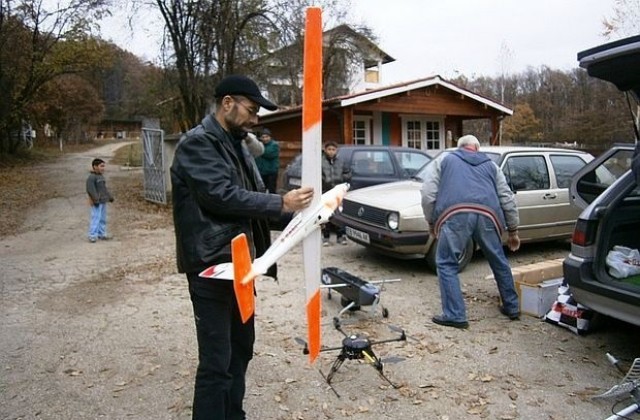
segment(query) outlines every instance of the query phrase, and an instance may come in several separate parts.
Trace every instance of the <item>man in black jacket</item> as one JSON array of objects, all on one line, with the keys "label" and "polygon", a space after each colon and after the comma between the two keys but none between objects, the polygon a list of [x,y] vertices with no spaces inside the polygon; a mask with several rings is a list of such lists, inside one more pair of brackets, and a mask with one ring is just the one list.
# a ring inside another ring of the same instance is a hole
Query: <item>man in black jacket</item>
[{"label": "man in black jacket", "polygon": [[[177,261],[179,272],[186,273],[193,308],[198,342],[199,358],[194,390],[193,419],[244,419],[243,403],[246,370],[253,353],[254,334],[254,318],[242,324],[231,281],[200,278],[197,274],[211,265],[231,261],[231,240],[240,233],[247,234],[253,259],[261,255],[270,245],[269,221],[302,209],[310,204],[314,191],[308,187],[291,191],[283,196],[266,192],[254,161],[242,140],[258,121],[257,114],[261,106],[273,111],[278,107],[263,97],[254,81],[244,76],[232,75],[223,79],[215,89],[216,110],[183,136],[177,146],[171,170],[173,212],[177,251]],[[275,264],[268,274],[276,277]]]}]

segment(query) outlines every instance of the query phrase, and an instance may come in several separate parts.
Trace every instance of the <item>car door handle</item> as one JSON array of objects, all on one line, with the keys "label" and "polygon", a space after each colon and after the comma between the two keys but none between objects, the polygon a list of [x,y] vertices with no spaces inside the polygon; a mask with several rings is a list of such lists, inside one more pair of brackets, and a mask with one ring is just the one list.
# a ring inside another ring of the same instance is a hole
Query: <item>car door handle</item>
[{"label": "car door handle", "polygon": [[543,199],[547,200],[548,199],[556,199],[558,195],[555,193],[546,193],[545,195],[544,193]]}]

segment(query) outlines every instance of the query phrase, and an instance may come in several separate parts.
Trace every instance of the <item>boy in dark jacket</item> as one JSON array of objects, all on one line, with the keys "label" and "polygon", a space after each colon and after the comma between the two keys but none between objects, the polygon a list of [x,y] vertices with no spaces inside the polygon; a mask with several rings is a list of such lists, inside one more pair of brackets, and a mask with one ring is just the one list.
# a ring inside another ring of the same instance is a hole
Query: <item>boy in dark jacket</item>
[{"label": "boy in dark jacket", "polygon": [[[337,185],[347,182],[351,179],[350,169],[346,166],[343,160],[337,157],[338,146],[336,142],[330,141],[324,144],[322,163],[322,193],[327,192]],[[345,235],[344,228],[339,228],[330,222],[323,225],[322,229],[323,233],[323,246],[330,246],[330,236],[331,230],[335,230],[337,237],[336,243],[347,245],[347,240]]]},{"label": "boy in dark jacket", "polygon": [[97,239],[104,240],[109,239],[106,229],[107,213],[107,202],[113,202],[114,198],[107,189],[106,181],[103,175],[106,165],[102,159],[97,158],[92,161],[92,170],[86,181],[86,189],[91,206],[88,236],[90,242],[95,243]]}]

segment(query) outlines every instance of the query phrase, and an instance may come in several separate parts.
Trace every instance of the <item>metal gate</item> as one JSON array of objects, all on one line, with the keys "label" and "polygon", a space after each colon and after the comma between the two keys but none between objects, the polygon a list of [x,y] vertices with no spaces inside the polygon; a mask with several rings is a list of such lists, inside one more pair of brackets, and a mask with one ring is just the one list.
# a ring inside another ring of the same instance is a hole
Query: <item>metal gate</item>
[{"label": "metal gate", "polygon": [[142,128],[143,154],[144,186],[144,198],[150,201],[163,204],[167,204],[166,183],[164,163],[165,159],[164,154],[164,131],[159,129]]}]

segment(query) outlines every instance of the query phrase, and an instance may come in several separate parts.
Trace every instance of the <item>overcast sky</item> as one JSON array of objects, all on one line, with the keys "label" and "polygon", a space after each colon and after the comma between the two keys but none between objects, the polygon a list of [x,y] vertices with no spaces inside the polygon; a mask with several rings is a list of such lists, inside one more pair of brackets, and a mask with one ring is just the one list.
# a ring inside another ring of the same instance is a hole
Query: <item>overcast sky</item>
[{"label": "overcast sky", "polygon": [[[567,70],[577,67],[576,55],[580,51],[608,41],[601,36],[603,18],[612,16],[614,0],[352,0],[354,21],[367,24],[378,37],[378,46],[397,61],[382,67],[382,84],[411,80],[438,74],[446,78],[453,78],[460,74],[472,78],[482,75],[495,76],[502,72],[513,73],[524,71],[530,66],[536,68],[545,65],[554,69]],[[158,49],[156,40],[158,36],[148,29],[140,28],[134,38],[118,14],[106,25],[105,37],[147,60],[155,61]],[[157,32],[157,20],[152,26]]]},{"label": "overcast sky", "polygon": [[[506,73],[515,73],[525,70],[530,66],[536,68],[543,65],[556,69],[566,70],[577,67],[576,55],[580,51],[608,41],[601,36],[603,29],[602,20],[613,15],[613,0],[393,0],[352,0],[355,7],[354,14],[357,21],[361,20],[373,29],[378,36],[378,45],[387,53],[395,58],[396,62],[383,66],[383,78],[388,82],[404,81],[436,74],[446,77],[455,77],[459,73],[471,78],[479,75],[494,76],[499,75],[503,66]],[[503,45],[510,53],[510,59],[501,60]]]}]

